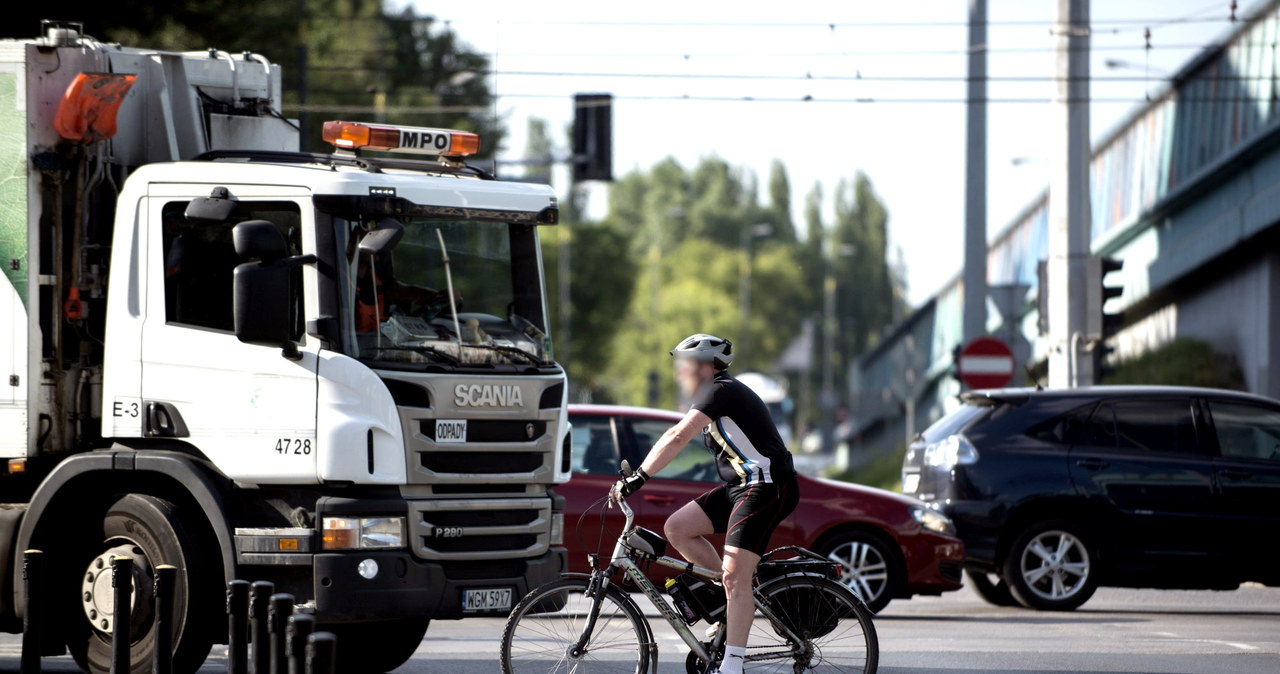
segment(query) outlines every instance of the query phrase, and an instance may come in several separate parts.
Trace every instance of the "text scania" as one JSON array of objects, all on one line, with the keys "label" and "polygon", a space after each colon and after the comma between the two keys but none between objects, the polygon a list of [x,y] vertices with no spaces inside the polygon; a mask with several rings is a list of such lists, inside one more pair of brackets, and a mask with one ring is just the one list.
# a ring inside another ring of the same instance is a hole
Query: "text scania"
[{"label": "text scania", "polygon": [[473,385],[459,384],[455,387],[455,405],[459,407],[523,407],[521,388],[515,385]]}]

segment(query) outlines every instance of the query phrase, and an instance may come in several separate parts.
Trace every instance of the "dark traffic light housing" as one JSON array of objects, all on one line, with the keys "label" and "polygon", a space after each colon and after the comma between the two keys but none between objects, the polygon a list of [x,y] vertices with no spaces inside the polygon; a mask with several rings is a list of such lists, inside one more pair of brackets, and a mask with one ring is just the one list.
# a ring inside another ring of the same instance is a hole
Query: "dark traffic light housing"
[{"label": "dark traffic light housing", "polygon": [[1115,258],[1095,256],[1089,258],[1087,268],[1087,305],[1089,313],[1087,326],[1088,336],[1093,343],[1094,374],[1096,383],[1114,372],[1114,368],[1106,364],[1110,356],[1116,349],[1110,343],[1123,326],[1126,319],[1122,311],[1108,312],[1105,307],[1109,301],[1123,295],[1123,286],[1119,284],[1108,284],[1108,275],[1121,271],[1123,267],[1123,261]]},{"label": "dark traffic light housing", "polygon": [[589,180],[612,181],[612,108],[613,96],[609,94],[576,94],[574,98],[572,177],[574,183]]}]

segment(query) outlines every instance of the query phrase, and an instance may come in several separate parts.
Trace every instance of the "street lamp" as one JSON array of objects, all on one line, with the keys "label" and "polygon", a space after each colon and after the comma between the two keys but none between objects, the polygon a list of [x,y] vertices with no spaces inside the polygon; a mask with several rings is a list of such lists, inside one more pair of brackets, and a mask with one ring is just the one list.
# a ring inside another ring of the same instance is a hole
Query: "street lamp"
[{"label": "street lamp", "polygon": [[770,236],[773,232],[773,226],[768,223],[759,223],[742,228],[741,238],[741,247],[743,251],[742,268],[740,274],[740,313],[741,325],[738,337],[737,350],[738,356],[748,350],[750,321],[751,283],[755,239]]}]

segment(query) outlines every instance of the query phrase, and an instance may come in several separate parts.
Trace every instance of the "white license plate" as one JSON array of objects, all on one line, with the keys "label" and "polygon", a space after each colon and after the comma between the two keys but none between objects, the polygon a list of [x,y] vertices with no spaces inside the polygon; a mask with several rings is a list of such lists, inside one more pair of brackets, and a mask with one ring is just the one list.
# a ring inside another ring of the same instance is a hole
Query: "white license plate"
[{"label": "white license plate", "polygon": [[510,611],[512,606],[512,596],[513,592],[511,588],[492,588],[486,589],[463,590],[462,598],[462,609],[464,613]]},{"label": "white license plate", "polygon": [[467,430],[467,420],[436,420],[435,439],[437,443],[462,443],[466,442]]}]

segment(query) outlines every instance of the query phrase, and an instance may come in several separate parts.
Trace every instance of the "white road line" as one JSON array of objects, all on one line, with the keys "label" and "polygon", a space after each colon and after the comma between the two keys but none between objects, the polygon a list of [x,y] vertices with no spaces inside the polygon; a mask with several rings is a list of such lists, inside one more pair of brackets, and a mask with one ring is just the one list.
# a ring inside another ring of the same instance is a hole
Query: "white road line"
[{"label": "white road line", "polygon": [[1233,642],[1221,640],[1183,637],[1175,633],[1169,632],[1153,632],[1152,634],[1172,640],[1187,643],[1198,643],[1227,646],[1245,651],[1259,650],[1259,647],[1240,642]]}]

